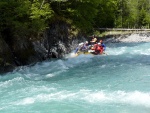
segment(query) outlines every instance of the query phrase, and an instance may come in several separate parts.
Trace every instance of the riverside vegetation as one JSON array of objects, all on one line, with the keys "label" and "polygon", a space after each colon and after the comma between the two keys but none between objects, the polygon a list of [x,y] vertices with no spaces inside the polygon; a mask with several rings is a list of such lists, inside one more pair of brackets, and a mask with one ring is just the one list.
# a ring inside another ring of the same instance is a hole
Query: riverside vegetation
[{"label": "riverside vegetation", "polygon": [[150,0],[88,0],[1,0],[0,3],[0,72],[6,72],[11,70],[15,67],[18,66],[31,64],[31,63],[44,60],[48,58],[62,58],[64,54],[70,52],[73,48],[72,44],[73,40],[78,38],[85,37],[94,33],[95,32],[94,28],[149,28],[150,24]]}]

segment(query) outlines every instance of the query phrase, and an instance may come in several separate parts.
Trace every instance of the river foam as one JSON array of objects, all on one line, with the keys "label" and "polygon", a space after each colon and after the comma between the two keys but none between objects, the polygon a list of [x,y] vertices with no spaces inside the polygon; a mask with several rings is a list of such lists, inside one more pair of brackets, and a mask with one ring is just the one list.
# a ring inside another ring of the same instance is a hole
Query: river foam
[{"label": "river foam", "polygon": [[77,92],[64,91],[60,91],[55,93],[42,94],[42,93],[37,95],[31,96],[33,97],[28,97],[20,99],[20,100],[13,103],[15,105],[24,105],[33,104],[38,102],[39,103],[52,102],[56,101],[57,102],[73,102],[80,101],[80,102],[84,101],[89,103],[90,104],[96,104],[100,103],[110,104],[124,104],[134,106],[141,106],[145,107],[150,108],[150,92],[144,93],[145,92],[135,91],[131,92],[119,91],[110,92],[104,91],[95,91],[85,90],[81,90]]},{"label": "river foam", "polygon": [[80,55],[77,57],[72,57],[56,60],[49,60],[42,62],[37,63],[31,66],[24,66],[20,67],[14,71],[6,74],[5,76],[0,76],[0,113],[24,113],[28,112],[35,113],[76,113],[149,113],[150,109],[150,86],[149,88],[150,80],[150,53],[150,43],[111,43],[107,44],[106,52],[109,53],[105,56],[84,55]]}]

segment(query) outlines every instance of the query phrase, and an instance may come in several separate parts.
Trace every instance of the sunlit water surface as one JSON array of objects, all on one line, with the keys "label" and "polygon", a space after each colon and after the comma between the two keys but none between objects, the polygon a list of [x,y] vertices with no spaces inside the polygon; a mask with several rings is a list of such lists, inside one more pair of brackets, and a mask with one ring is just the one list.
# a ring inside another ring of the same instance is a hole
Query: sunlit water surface
[{"label": "sunlit water surface", "polygon": [[32,66],[27,66],[21,67],[17,69],[13,72],[5,74],[5,76],[0,76],[0,113],[150,113],[150,43],[111,43],[107,45],[107,49],[106,51],[107,55],[100,56],[86,55],[81,55],[77,57],[71,57],[73,54],[68,55],[65,59],[49,61],[38,63]]}]

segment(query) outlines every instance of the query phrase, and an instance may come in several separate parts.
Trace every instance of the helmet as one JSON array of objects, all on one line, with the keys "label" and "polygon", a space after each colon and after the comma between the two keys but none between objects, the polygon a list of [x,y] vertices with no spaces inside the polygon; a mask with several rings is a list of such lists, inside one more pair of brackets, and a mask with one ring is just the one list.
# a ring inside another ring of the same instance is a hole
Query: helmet
[{"label": "helmet", "polygon": [[88,43],[88,41],[85,41],[85,43]]}]

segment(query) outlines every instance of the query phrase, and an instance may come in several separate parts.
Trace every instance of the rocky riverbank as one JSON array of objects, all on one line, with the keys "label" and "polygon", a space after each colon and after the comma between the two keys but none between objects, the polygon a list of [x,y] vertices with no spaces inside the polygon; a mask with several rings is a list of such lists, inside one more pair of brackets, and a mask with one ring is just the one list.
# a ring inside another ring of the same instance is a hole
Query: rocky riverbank
[{"label": "rocky riverbank", "polygon": [[104,39],[106,43],[131,43],[146,42],[150,42],[150,32],[146,32],[144,33],[134,33],[130,34],[132,33],[127,34],[123,34],[111,35],[104,36],[103,39]]},{"label": "rocky riverbank", "polygon": [[[3,38],[0,38],[0,73],[3,73],[11,71],[17,67],[20,66],[27,65],[38,62],[48,59],[55,58],[62,58],[67,54],[77,47],[78,43],[87,40],[91,40],[91,38],[79,33],[75,35],[74,31],[67,24],[63,22],[58,22],[54,24],[50,26],[50,28],[46,30],[41,34],[39,38],[34,39],[34,37],[26,38],[27,37],[17,38],[14,40],[8,41]],[[142,42],[150,42],[150,33],[148,32],[146,33],[142,33],[124,34],[110,35],[106,35],[103,37],[98,37],[98,40],[103,39],[106,44],[109,43],[123,43]]]},{"label": "rocky riverbank", "polygon": [[85,37],[87,36],[85,36],[74,29],[73,29],[66,23],[62,21],[60,21],[55,23],[54,23],[47,29],[43,32],[38,35],[38,36],[33,34],[30,36],[23,36],[19,37],[18,35],[15,36],[11,34],[10,30],[7,30],[3,33],[5,34],[0,35],[0,73],[3,73],[11,71],[17,67],[31,64],[42,61],[47,59],[56,58],[62,58],[66,54],[73,50],[75,46],[79,43],[78,40],[79,38],[80,40]]}]

